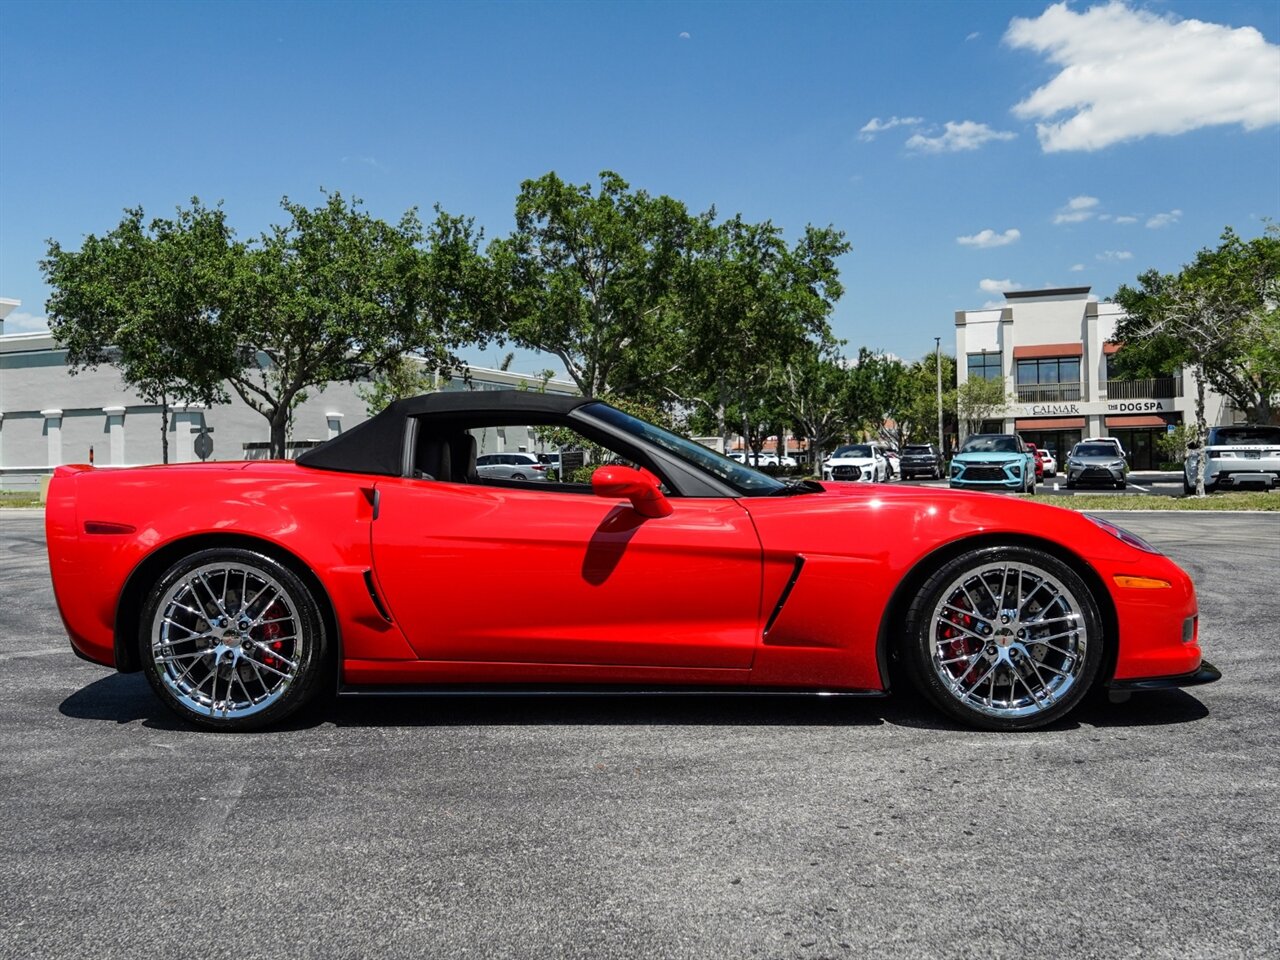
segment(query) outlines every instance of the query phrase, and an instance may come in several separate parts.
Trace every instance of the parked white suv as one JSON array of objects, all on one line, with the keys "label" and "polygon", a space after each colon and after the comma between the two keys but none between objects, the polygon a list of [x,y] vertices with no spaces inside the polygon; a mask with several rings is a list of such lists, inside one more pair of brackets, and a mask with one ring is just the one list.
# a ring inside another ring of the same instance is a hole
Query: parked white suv
[{"label": "parked white suv", "polygon": [[[1269,488],[1280,485],[1280,427],[1263,425],[1238,425],[1211,427],[1206,446],[1205,491],[1249,485],[1261,485]],[[1184,471],[1184,492],[1191,493],[1195,488],[1200,452],[1195,450],[1187,458]]]}]

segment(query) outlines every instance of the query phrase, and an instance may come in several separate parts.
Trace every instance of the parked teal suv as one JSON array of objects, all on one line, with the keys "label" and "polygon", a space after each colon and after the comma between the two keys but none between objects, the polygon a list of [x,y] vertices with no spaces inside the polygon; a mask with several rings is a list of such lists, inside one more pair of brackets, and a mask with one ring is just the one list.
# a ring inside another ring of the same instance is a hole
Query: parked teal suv
[{"label": "parked teal suv", "polygon": [[950,465],[950,487],[955,488],[1016,490],[1034,493],[1036,481],[1034,456],[1018,436],[1011,434],[976,434],[967,438]]}]

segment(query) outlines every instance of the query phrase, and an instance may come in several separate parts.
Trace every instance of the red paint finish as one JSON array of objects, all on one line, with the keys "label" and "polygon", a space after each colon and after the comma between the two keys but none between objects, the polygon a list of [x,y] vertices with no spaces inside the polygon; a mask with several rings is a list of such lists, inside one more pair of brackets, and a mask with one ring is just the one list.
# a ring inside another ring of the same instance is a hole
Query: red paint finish
[{"label": "red paint finish", "polygon": [[760,633],[760,545],[748,513],[733,499],[681,499],[668,517],[642,517],[627,502],[530,486],[528,490],[386,478],[379,482],[380,516],[373,529],[374,557],[388,604],[419,656],[431,660],[587,663],[652,667],[750,668]]},{"label": "red paint finish", "polygon": [[[1197,611],[1192,581],[1170,560],[1129,546],[1077,513],[990,494],[832,483],[820,494],[733,500],[669,497],[669,516],[641,516],[628,500],[559,491],[544,483],[520,489],[344,474],[281,463],[187,465],[110,471],[60,466],[50,487],[46,521],[52,577],[61,614],[75,650],[99,663],[115,665],[116,628],[132,643],[139,625],[117,622],[120,598],[130,577],[159,555],[155,576],[181,555],[212,542],[235,542],[276,551],[315,576],[339,626],[345,682],[356,684],[529,683],[642,683],[857,689],[882,689],[876,642],[895,639],[902,624],[881,622],[899,584],[943,551],[973,543],[1034,541],[1095,574],[1115,605],[1118,629],[1117,679],[1189,674],[1201,664],[1198,642],[1182,643],[1183,622]],[[1169,581],[1169,589],[1126,589],[1113,584],[1116,573]],[[391,615],[389,624],[370,597],[368,575]],[[88,534],[85,522],[108,525]]]}]

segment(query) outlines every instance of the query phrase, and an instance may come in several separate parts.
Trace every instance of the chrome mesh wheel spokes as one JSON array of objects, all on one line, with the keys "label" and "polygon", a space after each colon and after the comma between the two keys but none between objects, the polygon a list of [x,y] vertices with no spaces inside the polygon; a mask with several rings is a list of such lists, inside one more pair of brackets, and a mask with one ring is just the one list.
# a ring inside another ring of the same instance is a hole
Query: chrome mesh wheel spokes
[{"label": "chrome mesh wheel spokes", "polygon": [[239,718],[260,712],[279,700],[298,676],[303,654],[300,617],[293,599],[275,578],[255,567],[233,563],[217,563],[196,567],[172,585],[159,603],[151,631],[151,650],[161,681],[187,709],[215,718]]},{"label": "chrome mesh wheel spokes", "polygon": [[1084,668],[1089,635],[1080,602],[1062,582],[1034,564],[997,562],[964,572],[946,587],[931,616],[930,655],[933,669],[951,694],[967,706],[994,717],[1013,718],[1035,714],[1054,706],[1076,685]]}]

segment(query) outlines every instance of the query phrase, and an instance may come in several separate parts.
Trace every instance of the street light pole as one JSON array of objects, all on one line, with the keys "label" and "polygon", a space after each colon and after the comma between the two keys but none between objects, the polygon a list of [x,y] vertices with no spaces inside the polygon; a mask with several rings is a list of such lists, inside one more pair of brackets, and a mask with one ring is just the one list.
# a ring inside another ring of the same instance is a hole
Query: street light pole
[{"label": "street light pole", "polygon": [[943,429],[942,384],[940,361],[940,337],[935,337],[935,359],[937,408],[938,440],[938,457],[943,457]]}]

